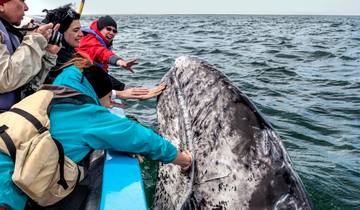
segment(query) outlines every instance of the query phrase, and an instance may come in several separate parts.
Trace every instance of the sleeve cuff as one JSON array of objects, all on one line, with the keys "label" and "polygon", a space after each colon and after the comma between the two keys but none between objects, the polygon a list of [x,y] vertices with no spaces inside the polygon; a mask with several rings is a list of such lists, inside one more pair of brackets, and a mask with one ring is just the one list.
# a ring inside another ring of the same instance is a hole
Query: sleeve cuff
[{"label": "sleeve cuff", "polygon": [[117,97],[116,90],[112,90],[111,99],[111,101],[114,101]]},{"label": "sleeve cuff", "polygon": [[116,55],[114,55],[109,58],[109,63],[110,65],[114,65],[115,66],[118,60],[121,59],[121,58]]}]

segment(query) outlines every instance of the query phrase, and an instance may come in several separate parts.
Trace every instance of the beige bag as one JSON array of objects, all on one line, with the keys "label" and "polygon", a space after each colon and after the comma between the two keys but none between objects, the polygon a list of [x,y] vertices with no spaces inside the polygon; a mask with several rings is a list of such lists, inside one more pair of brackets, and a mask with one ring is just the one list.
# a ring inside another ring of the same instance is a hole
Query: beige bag
[{"label": "beige bag", "polygon": [[[47,113],[50,104],[56,96],[53,90],[40,90],[14,105],[10,111],[0,114],[0,151],[10,155],[15,162],[15,166],[12,178],[13,182],[25,193],[32,199],[41,206],[45,206],[52,205],[68,195],[74,188],[79,181],[83,179],[83,169],[71,160],[65,156],[61,144],[51,137],[49,130],[50,126],[50,121]],[[68,98],[70,94],[64,94],[58,98]],[[81,94],[72,94],[72,96]]]}]

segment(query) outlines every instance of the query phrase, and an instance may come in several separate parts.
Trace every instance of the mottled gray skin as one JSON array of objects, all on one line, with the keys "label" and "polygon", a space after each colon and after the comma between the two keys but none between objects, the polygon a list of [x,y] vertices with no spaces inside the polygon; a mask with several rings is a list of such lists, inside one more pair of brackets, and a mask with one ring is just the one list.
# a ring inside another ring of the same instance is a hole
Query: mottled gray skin
[{"label": "mottled gray skin", "polygon": [[154,209],[291,209],[313,209],[300,178],[291,166],[290,160],[284,148],[278,135],[264,119],[245,94],[230,82],[228,78],[207,63],[197,58],[189,57],[180,57],[175,61],[175,65],[164,77],[162,81],[167,84],[167,88],[159,98],[157,108],[160,133],[170,140],[180,148],[190,149],[194,157],[193,167],[186,173],[181,172],[180,167],[170,164],[161,164],[159,168],[154,203]]}]

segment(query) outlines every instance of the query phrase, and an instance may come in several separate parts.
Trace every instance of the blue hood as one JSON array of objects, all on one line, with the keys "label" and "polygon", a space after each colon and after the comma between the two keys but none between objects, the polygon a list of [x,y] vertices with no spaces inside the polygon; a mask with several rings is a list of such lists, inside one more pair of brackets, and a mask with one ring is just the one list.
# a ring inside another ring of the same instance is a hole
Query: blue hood
[{"label": "blue hood", "polygon": [[[95,91],[87,79],[83,75],[81,71],[76,67],[73,65],[63,69],[63,72],[57,77],[53,83],[55,85],[65,86],[78,90],[78,91],[87,95],[94,99],[97,103],[99,105],[101,105]],[[84,80],[81,82],[82,78]]]}]

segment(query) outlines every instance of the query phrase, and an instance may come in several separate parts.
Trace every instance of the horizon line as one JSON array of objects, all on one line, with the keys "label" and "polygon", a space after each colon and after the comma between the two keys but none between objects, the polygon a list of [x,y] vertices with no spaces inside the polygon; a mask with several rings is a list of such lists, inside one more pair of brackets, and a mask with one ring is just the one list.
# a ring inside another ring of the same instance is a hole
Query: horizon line
[{"label": "horizon line", "polygon": [[[259,16],[349,16],[356,17],[360,16],[360,14],[293,14],[289,13],[279,14],[267,13],[269,14],[263,13],[264,14],[258,13],[120,13],[122,14],[116,13],[91,13],[93,14],[87,13],[86,13],[81,14],[85,16],[88,15],[115,15],[148,15],[152,16],[161,15],[207,15],[237,15],[244,16],[248,15]],[[43,14],[32,14],[30,13],[26,15],[45,15]]]}]

